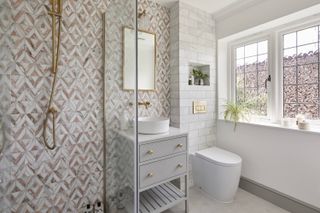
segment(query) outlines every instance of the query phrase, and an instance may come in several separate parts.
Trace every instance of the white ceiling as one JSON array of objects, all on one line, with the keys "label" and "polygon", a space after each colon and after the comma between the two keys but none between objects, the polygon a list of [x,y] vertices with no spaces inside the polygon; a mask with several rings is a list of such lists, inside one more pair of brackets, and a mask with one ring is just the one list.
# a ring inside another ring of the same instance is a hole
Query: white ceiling
[{"label": "white ceiling", "polygon": [[[200,9],[201,9],[209,13],[213,14],[230,5],[236,2],[242,1],[240,0],[179,0],[181,1],[188,4]],[[155,0],[159,3],[169,7],[173,4],[172,3],[176,2],[178,0]]]}]

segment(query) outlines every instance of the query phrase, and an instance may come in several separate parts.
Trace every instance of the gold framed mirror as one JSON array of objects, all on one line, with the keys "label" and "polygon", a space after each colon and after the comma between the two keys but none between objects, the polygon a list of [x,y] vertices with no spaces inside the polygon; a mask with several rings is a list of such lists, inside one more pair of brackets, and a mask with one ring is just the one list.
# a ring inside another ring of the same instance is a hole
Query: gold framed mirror
[{"label": "gold framed mirror", "polygon": [[[156,37],[155,33],[139,30],[138,33],[138,90],[145,91],[154,91],[156,88]],[[132,59],[135,55],[135,45],[133,41],[135,37],[135,32],[132,28],[124,27],[123,30],[123,90],[135,90],[135,63]]]}]

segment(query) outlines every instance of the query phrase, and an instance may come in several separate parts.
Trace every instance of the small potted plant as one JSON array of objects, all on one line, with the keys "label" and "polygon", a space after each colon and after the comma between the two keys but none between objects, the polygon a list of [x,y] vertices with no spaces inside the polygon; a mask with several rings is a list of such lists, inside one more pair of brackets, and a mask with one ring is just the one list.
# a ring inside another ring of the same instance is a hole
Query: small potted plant
[{"label": "small potted plant", "polygon": [[198,85],[204,85],[204,81],[209,77],[208,74],[204,73],[200,70],[196,68],[194,68],[192,72],[193,77],[194,75],[195,80],[199,81],[198,82]]},{"label": "small potted plant", "polygon": [[241,103],[238,103],[228,102],[225,107],[224,115],[224,119],[232,121],[234,124],[234,131],[236,130],[237,124],[241,119],[246,119],[246,116],[248,111],[248,107],[246,103],[245,102]]}]

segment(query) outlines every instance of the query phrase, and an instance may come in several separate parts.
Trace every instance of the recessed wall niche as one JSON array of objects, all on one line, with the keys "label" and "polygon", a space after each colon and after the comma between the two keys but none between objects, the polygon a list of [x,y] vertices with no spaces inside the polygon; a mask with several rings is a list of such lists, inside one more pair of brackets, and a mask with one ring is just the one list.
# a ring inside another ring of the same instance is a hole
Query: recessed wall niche
[{"label": "recessed wall niche", "polygon": [[[189,62],[189,79],[188,84],[191,86],[210,86],[210,65],[206,64],[202,64],[196,63],[191,62],[190,64]],[[194,79],[193,83],[190,83],[190,77],[192,77],[192,75]],[[200,79],[203,79],[203,84],[200,83]],[[199,73],[197,76],[197,71],[200,72],[200,76],[199,75]],[[196,70],[196,72],[194,75],[194,70]]]}]

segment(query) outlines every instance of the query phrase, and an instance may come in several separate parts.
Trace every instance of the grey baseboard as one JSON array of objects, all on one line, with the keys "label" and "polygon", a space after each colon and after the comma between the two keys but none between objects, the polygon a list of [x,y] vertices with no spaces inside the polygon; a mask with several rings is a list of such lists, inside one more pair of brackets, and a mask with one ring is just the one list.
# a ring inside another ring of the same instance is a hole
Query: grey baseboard
[{"label": "grey baseboard", "polygon": [[275,190],[265,186],[261,184],[247,178],[241,177],[240,182],[240,188],[244,189],[244,190],[249,192],[282,208],[292,213],[320,213],[320,209],[316,207],[299,200]]}]

